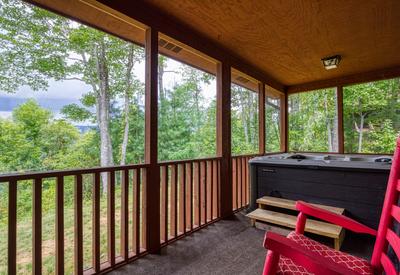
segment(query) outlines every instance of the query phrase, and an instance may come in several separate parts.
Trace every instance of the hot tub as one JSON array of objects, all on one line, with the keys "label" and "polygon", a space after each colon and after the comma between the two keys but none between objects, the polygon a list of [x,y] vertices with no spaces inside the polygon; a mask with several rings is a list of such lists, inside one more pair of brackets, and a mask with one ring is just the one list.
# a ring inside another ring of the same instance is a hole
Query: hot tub
[{"label": "hot tub", "polygon": [[360,222],[376,229],[379,222],[380,215],[391,165],[391,157],[379,155],[313,154],[302,154],[287,153],[252,158],[249,163],[250,167],[251,187],[250,210],[256,209],[256,199],[266,195],[295,200],[303,200],[309,202],[345,208],[347,215]]}]

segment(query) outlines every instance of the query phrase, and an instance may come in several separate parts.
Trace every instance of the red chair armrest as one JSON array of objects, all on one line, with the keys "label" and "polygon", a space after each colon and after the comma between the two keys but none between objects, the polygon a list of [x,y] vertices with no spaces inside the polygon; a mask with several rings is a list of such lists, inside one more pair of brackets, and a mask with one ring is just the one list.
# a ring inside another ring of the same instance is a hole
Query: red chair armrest
[{"label": "red chair armrest", "polygon": [[272,232],[268,232],[265,234],[264,245],[265,248],[291,259],[295,263],[306,268],[310,272],[316,274],[334,275],[345,274],[352,275],[359,274],[342,265],[340,265],[326,258],[315,252],[308,250],[297,243],[285,237]]},{"label": "red chair armrest", "polygon": [[331,223],[337,225],[341,226],[347,229],[357,233],[363,233],[372,235],[376,237],[377,231],[354,220],[348,217],[331,212],[325,209],[320,208],[302,201],[296,201],[296,209],[302,213]]}]

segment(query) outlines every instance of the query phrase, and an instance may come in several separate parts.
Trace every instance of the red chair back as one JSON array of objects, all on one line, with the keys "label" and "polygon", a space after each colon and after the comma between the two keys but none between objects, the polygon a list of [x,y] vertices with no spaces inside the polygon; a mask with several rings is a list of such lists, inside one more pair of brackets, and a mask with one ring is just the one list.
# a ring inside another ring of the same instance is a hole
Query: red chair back
[{"label": "red chair back", "polygon": [[371,264],[376,270],[384,270],[388,274],[398,274],[394,265],[387,255],[388,246],[390,245],[398,259],[400,259],[400,239],[393,229],[395,224],[400,222],[400,208],[398,205],[400,186],[400,138],[398,138],[394,154],[388,183],[385,197],[377,235],[372,257]]}]

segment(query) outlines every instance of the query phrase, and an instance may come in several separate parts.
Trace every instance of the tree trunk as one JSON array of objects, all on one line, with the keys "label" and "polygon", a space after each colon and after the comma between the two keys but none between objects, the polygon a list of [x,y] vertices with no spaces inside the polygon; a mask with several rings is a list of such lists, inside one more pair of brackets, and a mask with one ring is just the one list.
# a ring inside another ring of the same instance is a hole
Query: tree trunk
[{"label": "tree trunk", "polygon": [[[113,158],[112,146],[109,127],[110,121],[110,110],[109,79],[107,63],[106,58],[106,52],[105,48],[104,41],[101,41],[99,47],[98,45],[96,63],[99,80],[99,87],[98,96],[96,101],[97,111],[97,118],[100,134],[100,165],[103,167],[110,166],[114,165]],[[108,177],[107,173],[102,173],[102,182],[103,192],[106,192],[107,188]]]},{"label": "tree trunk", "polygon": [[361,153],[362,151],[363,134],[364,122],[364,114],[361,114],[360,121],[359,131],[357,132],[359,132],[358,147],[358,153]]},{"label": "tree trunk", "polygon": [[194,92],[195,107],[196,111],[195,109],[196,114],[195,119],[196,119],[195,124],[195,131],[198,135],[198,132],[200,128],[200,106],[199,101],[200,101],[199,97],[200,91],[196,88]]},{"label": "tree trunk", "polygon": [[130,95],[132,87],[132,71],[134,63],[133,61],[134,55],[134,49],[132,44],[129,49],[127,67],[125,79],[126,84],[126,88],[124,96],[124,129],[123,138],[121,146],[121,154],[120,165],[125,165],[126,163],[126,158],[127,148],[129,137],[129,127]]},{"label": "tree trunk", "polygon": [[[338,120],[337,111],[339,110],[336,110],[336,114],[334,115],[333,122],[332,140],[332,152],[338,152],[339,150],[339,145],[338,130],[339,132],[338,125]],[[334,97],[335,103],[335,108],[337,108],[337,95],[336,93]]]},{"label": "tree trunk", "polygon": [[158,88],[160,97],[160,101],[163,102],[165,100],[165,96],[163,87],[163,83],[164,65],[164,61],[161,59],[159,59],[158,68]]},{"label": "tree trunk", "polygon": [[326,118],[327,135],[328,141],[328,152],[332,152],[333,148],[332,143],[332,133],[330,117],[329,118],[328,101],[327,96],[325,93],[324,99],[324,103]]},{"label": "tree trunk", "polygon": [[[364,120],[365,114],[363,114],[363,107],[362,102],[363,101],[359,100],[360,124],[358,128],[359,137],[358,140],[358,153],[361,153],[362,151],[363,133],[364,124]],[[357,123],[356,126],[357,128]]]},{"label": "tree trunk", "polygon": [[243,97],[244,92],[241,88],[239,91],[239,98],[241,110],[241,118],[244,131],[245,140],[246,144],[249,144],[248,125],[248,123],[245,111],[246,111],[245,107],[245,103],[246,103]]}]

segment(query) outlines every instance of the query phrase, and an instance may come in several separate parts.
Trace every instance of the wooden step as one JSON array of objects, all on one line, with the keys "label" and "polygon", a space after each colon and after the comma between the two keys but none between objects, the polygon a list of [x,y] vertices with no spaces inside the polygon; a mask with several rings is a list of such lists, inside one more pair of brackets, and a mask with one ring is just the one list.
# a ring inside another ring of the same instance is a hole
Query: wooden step
[{"label": "wooden step", "polygon": [[[253,220],[262,221],[270,223],[279,225],[290,228],[296,228],[296,223],[297,217],[292,215],[285,214],[259,208],[248,214],[246,216]],[[337,239],[341,237],[342,227],[324,222],[308,219],[307,218],[305,229],[305,231],[311,233]]]},{"label": "wooden step", "polygon": [[[256,202],[260,205],[265,205],[277,207],[292,210],[296,210],[296,201],[292,200],[285,199],[268,196],[263,196],[265,197],[259,198]],[[313,205],[335,213],[341,215],[344,213],[345,209],[336,207],[329,206],[317,204],[311,204]]]}]

